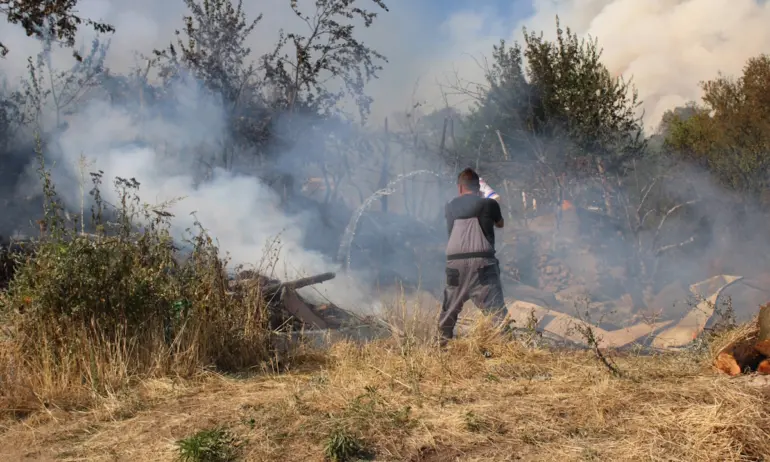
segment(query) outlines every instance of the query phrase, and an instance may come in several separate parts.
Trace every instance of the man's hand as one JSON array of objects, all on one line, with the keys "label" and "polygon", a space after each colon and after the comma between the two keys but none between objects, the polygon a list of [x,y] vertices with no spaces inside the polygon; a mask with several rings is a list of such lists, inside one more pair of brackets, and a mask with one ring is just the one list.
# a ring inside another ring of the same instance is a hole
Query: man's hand
[{"label": "man's hand", "polygon": [[495,223],[495,227],[499,228],[503,228],[504,226],[504,219],[500,219],[499,221]]},{"label": "man's hand", "polygon": [[479,178],[480,189],[479,194],[481,197],[493,199],[499,201],[500,197],[482,178]]}]

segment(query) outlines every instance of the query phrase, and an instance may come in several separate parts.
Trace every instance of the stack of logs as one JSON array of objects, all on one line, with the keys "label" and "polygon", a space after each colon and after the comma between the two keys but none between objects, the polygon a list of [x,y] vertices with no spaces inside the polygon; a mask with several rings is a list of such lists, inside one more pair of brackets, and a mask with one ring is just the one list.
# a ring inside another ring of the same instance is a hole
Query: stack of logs
[{"label": "stack of logs", "polygon": [[765,375],[770,375],[770,303],[760,307],[756,328],[747,336],[731,343],[718,354],[714,364],[717,369],[731,376],[736,376],[746,372],[755,372]]}]

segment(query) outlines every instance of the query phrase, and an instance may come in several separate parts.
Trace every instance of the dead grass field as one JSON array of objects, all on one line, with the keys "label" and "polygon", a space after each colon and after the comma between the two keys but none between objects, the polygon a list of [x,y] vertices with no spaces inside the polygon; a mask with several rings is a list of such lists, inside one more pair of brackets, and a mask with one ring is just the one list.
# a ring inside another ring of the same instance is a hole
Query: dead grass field
[{"label": "dead grass field", "polygon": [[601,460],[761,461],[770,459],[770,384],[748,376],[731,379],[711,371],[708,354],[681,353],[654,357],[629,355],[614,358],[624,377],[616,378],[589,352],[554,352],[525,349],[516,343],[504,342],[481,330],[457,341],[445,352],[420,342],[392,340],[364,345],[340,342],[324,353],[303,352],[296,357],[288,371],[233,378],[206,372],[197,380],[148,379],[121,393],[97,397],[89,407],[64,409],[51,406],[19,420],[4,420],[0,437],[0,460],[106,460],[162,461],[179,459],[178,441],[192,438],[198,431],[214,429],[213,436],[235,460],[265,461],[373,458],[377,460],[414,461]]}]

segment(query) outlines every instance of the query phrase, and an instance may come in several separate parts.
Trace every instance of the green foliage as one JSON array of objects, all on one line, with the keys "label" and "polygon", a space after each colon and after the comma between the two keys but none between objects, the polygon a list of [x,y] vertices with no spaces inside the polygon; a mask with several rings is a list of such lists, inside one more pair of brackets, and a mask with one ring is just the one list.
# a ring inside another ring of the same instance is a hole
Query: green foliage
[{"label": "green foliage", "polygon": [[[372,98],[364,93],[364,87],[382,69],[381,62],[386,61],[386,57],[355,37],[355,20],[363,21],[363,27],[370,27],[378,14],[358,6],[362,0],[316,0],[314,14],[309,15],[300,10],[297,0],[291,0],[291,7],[296,15],[307,25],[307,36],[297,32],[281,32],[275,50],[261,59],[266,72],[265,78],[272,83],[280,93],[278,97],[282,107],[290,111],[303,106],[317,113],[328,114],[339,111],[338,103],[346,96],[353,97],[358,107],[360,117],[364,121],[369,114]],[[370,0],[376,8],[389,11],[383,0]],[[340,87],[336,91],[328,84],[330,80]],[[291,59],[285,50],[287,46],[295,58]]]},{"label": "green foliage", "polygon": [[251,50],[246,43],[262,18],[262,14],[251,20],[247,19],[240,0],[236,4],[230,0],[184,0],[190,15],[183,16],[184,28],[175,32],[177,40],[165,49],[153,51],[154,56],[149,61],[151,66],[156,66],[165,87],[189,75],[194,78],[217,100],[221,100],[227,124],[227,129],[223,152],[206,162],[212,165],[218,165],[226,168],[232,165],[235,145],[264,147],[273,139],[267,105],[262,97],[256,68],[251,60]]},{"label": "green foliage", "polygon": [[131,326],[139,326],[141,322],[161,316],[174,300],[183,296],[184,282],[171,274],[175,265],[170,238],[167,232],[165,218],[161,215],[151,216],[151,210],[144,210],[144,218],[151,220],[147,231],[135,234],[132,228],[139,200],[130,193],[139,186],[136,182],[118,178],[115,183],[120,195],[121,205],[117,212],[120,227],[115,235],[104,235],[104,229],[94,236],[74,234],[64,229],[54,213],[49,213],[47,227],[53,238],[41,240],[34,259],[22,267],[11,287],[11,294],[34,296],[34,301],[23,309],[25,315],[34,319],[45,318],[83,322],[93,320],[105,327],[114,322],[124,322]]},{"label": "green foliage", "polygon": [[[4,13],[9,24],[20,24],[24,29],[27,35],[42,38],[53,38],[70,47],[74,46],[76,33],[80,25],[85,24],[93,28],[96,32],[103,33],[114,32],[114,27],[108,24],[87,19],[77,14],[77,0],[57,0],[35,1],[0,0],[0,13]],[[0,41],[0,56],[4,56],[10,51]],[[80,56],[75,53],[76,59]]]},{"label": "green foliage", "polygon": [[324,447],[324,455],[326,459],[331,462],[346,462],[358,459],[366,455],[365,446],[358,437],[342,429],[337,428],[330,433],[325,442]]},{"label": "green foliage", "polygon": [[[262,14],[251,20],[247,18],[240,1],[224,0],[184,0],[190,14],[184,17],[184,29],[176,32],[177,42],[162,50],[155,50],[151,65],[156,66],[166,86],[189,73],[217,98],[221,98],[227,119],[228,136],[219,157],[206,161],[209,165],[230,166],[237,148],[263,156],[295,145],[313,136],[308,128],[311,123],[323,123],[339,113],[341,99],[352,98],[363,120],[369,113],[372,99],[364,93],[364,86],[376,76],[385,57],[355,37],[357,22],[368,28],[376,18],[376,13],[360,8],[355,0],[326,0],[315,2],[315,12],[309,16],[294,1],[289,6],[308,28],[306,36],[297,31],[287,32],[282,30],[271,52],[255,58],[246,42],[262,19]],[[385,4],[380,0],[373,0],[376,6],[387,11]],[[304,115],[299,118],[285,116],[298,111]]]},{"label": "green foliage", "polygon": [[228,431],[222,428],[216,428],[201,431],[187,438],[181,440],[177,442],[179,456],[179,460],[183,462],[230,462],[236,460],[237,453],[236,440]]},{"label": "green foliage", "polygon": [[613,77],[601,62],[601,53],[596,40],[580,40],[570,29],[562,30],[557,19],[557,37],[555,42],[545,41],[542,35],[527,34],[525,55],[528,65],[528,79],[538,96],[539,104],[535,123],[547,134],[563,133],[574,143],[581,153],[602,157],[607,163],[608,170],[617,170],[628,160],[638,154],[643,147],[640,122],[636,112],[640,104],[636,90],[620,78]]},{"label": "green foliage", "polygon": [[223,99],[227,106],[237,106],[243,97],[241,93],[252,85],[255,72],[254,66],[247,61],[251,52],[245,42],[262,19],[262,14],[252,21],[247,19],[240,0],[235,6],[231,0],[207,0],[200,2],[193,0],[184,0],[190,15],[183,18],[184,29],[174,32],[177,36],[176,47],[173,43],[166,50],[155,50],[155,55],[161,65],[160,74],[167,82],[177,77],[180,71],[187,70],[210,90]]},{"label": "green foliage", "polygon": [[487,85],[478,96],[478,104],[468,121],[473,138],[471,147],[485,153],[494,153],[491,160],[501,161],[503,156],[495,130],[500,130],[511,153],[529,153],[512,161],[547,164],[555,174],[566,171],[621,172],[630,160],[641,155],[645,147],[639,118],[636,114],[639,103],[635,89],[621,79],[613,77],[601,62],[601,52],[596,41],[579,40],[575,33],[561,28],[557,19],[556,41],[551,41],[526,30],[524,47],[516,43],[508,47],[504,41],[493,48],[492,65],[487,73]]},{"label": "green foliage", "polygon": [[679,158],[705,167],[725,186],[737,192],[746,193],[756,197],[766,193],[769,185],[770,157],[770,91],[770,56],[762,55],[748,60],[740,78],[736,79],[723,76],[701,84],[704,93],[701,105],[691,105],[687,108],[669,112],[664,116],[663,123],[666,133],[665,146]]},{"label": "green foliage", "polygon": [[74,112],[78,103],[82,101],[88,96],[89,92],[99,87],[100,81],[106,70],[104,64],[109,46],[94,38],[87,52],[82,48],[78,51],[81,58],[65,71],[57,71],[53,66],[51,55],[53,44],[50,40],[43,40],[43,48],[34,61],[30,56],[27,66],[30,79],[21,84],[28,104],[28,110],[30,118],[40,125],[46,108],[45,102],[50,98],[52,102],[52,109],[55,116],[56,129],[62,128],[63,116]]}]

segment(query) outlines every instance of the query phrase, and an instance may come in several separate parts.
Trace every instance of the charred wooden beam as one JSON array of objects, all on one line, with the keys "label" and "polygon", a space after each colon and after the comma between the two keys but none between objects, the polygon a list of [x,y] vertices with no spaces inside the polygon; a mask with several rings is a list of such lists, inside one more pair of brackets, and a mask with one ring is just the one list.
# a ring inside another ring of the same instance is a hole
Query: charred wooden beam
[{"label": "charred wooden beam", "polygon": [[335,278],[336,274],[332,272],[326,272],[318,275],[302,278],[296,280],[271,284],[262,287],[263,293],[269,294],[274,293],[282,289],[286,289],[297,290],[312,285],[322,283]]},{"label": "charred wooden beam", "polygon": [[324,319],[313,311],[310,305],[303,300],[292,290],[285,290],[282,294],[282,305],[287,311],[304,325],[319,329],[327,329],[331,327]]}]

